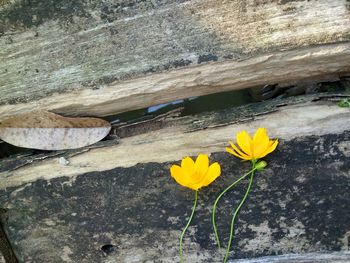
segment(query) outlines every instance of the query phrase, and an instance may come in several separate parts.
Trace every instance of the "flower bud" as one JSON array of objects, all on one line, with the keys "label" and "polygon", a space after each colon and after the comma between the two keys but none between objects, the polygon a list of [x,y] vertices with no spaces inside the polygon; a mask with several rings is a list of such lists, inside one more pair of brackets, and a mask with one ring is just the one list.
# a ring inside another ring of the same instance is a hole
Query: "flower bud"
[{"label": "flower bud", "polygon": [[263,170],[267,165],[267,162],[263,161],[258,161],[260,162],[257,162],[255,166],[256,170],[261,171],[259,170]]}]

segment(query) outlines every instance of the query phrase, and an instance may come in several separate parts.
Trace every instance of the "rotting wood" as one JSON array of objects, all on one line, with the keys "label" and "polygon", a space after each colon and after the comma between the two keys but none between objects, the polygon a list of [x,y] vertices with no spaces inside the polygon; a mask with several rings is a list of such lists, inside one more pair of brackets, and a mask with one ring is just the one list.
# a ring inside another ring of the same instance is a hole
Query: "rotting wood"
[{"label": "rotting wood", "polygon": [[184,97],[199,95],[263,84],[279,83],[326,75],[332,78],[345,71],[349,72],[349,23],[349,10],[345,0],[321,1],[260,1],[248,0],[221,1],[214,0],[118,1],[84,1],[76,2],[61,0],[57,3],[50,1],[29,1],[18,0],[1,2],[0,7],[0,61],[0,105],[0,117],[34,109],[54,110],[59,113],[101,116],[152,105]]},{"label": "rotting wood", "polygon": [[209,128],[213,128],[251,121],[261,115],[265,115],[277,111],[279,107],[322,100],[338,102],[342,98],[346,98],[350,96],[342,93],[319,93],[281,99],[270,100],[262,103],[250,104],[217,112],[213,112],[210,118],[206,113],[198,115],[201,116],[199,122],[196,116],[181,116],[182,107],[154,117],[148,116],[140,120],[136,119],[126,123],[119,123],[112,125],[112,130],[106,141],[100,142],[85,148],[74,150],[57,151],[49,152],[33,153],[29,152],[17,155],[6,159],[2,159],[0,163],[0,172],[12,171],[24,166],[41,161],[48,158],[63,157],[68,159],[75,155],[80,154],[95,148],[112,146],[118,143],[121,138],[129,137],[160,130],[160,129],[169,128],[177,125],[181,126],[185,125],[189,127],[184,132],[189,133]]},{"label": "rotting wood", "polygon": [[[258,175],[250,198],[239,217],[231,259],[241,258],[243,262],[281,262],[285,263],[304,262],[313,257],[322,262],[333,262],[342,263],[350,260],[348,239],[350,231],[350,219],[348,213],[350,199],[349,182],[349,172],[350,112],[348,108],[339,108],[334,101],[323,101],[316,95],[274,100],[179,118],[173,115],[161,117],[154,122],[163,121],[160,129],[153,130],[141,129],[132,136],[121,138],[117,145],[109,145],[114,142],[102,141],[104,148],[82,149],[75,155],[69,151],[59,156],[42,155],[42,159],[11,171],[10,166],[0,173],[0,203],[7,209],[6,218],[1,219],[21,263],[31,259],[36,262],[116,262],[149,261],[171,263],[177,260],[178,252],[177,241],[191,205],[192,192],[177,185],[169,175],[169,165],[188,155],[196,155],[201,152],[210,154],[212,159],[223,164],[223,175],[211,186],[202,190],[200,194],[200,204],[194,221],[186,238],[184,255],[188,261],[195,263],[220,262],[221,256],[215,248],[210,221],[209,211],[218,191],[248,169],[249,165],[223,152],[228,140],[232,139],[238,130],[245,129],[251,132],[261,125],[267,127],[270,136],[281,140],[277,151],[267,158],[268,167]],[[219,228],[224,239],[232,209],[231,205],[243,195],[244,189],[239,187],[227,194],[220,210]],[[58,160],[62,155],[69,160],[69,165],[61,165]],[[297,255],[273,256],[273,254],[301,253]],[[18,164],[18,159],[12,159],[12,165]],[[108,250],[101,249],[106,245],[110,246]]]},{"label": "rotting wood", "polygon": [[147,132],[151,131],[158,130],[167,126],[171,125],[175,125],[174,122],[179,121],[180,117],[183,107],[181,107],[159,115],[154,117],[150,117],[144,120],[134,120],[128,123],[118,123],[114,125],[112,124],[111,132],[110,136],[116,136],[117,138],[121,138],[133,136]]},{"label": "rotting wood", "polygon": [[[17,186],[43,178],[47,180],[61,176],[75,177],[80,174],[92,171],[102,171],[118,167],[128,167],[133,166],[140,162],[163,162],[180,159],[183,155],[195,155],[201,152],[210,153],[222,150],[236,131],[246,128],[251,131],[260,125],[271,130],[272,136],[289,140],[298,136],[317,135],[342,132],[350,129],[350,111],[346,108],[340,108],[333,102],[318,101],[320,102],[310,102],[279,107],[277,111],[264,115],[257,116],[248,122],[240,123],[238,119],[244,119],[255,110],[243,106],[237,116],[237,108],[216,112],[206,113],[183,119],[162,129],[120,139],[118,144],[113,146],[90,150],[84,153],[69,158],[70,164],[64,168],[64,173],[62,174],[62,165],[54,158],[48,158],[32,165],[21,167],[12,171],[4,171],[0,173],[1,188]],[[263,112],[276,106],[272,105],[263,108]],[[260,105],[269,105],[268,101]],[[11,166],[11,161],[7,165]]]},{"label": "rotting wood", "polygon": [[328,78],[335,78],[350,72],[350,42],[346,43],[315,47],[299,50],[295,50],[258,56],[240,62],[232,61],[220,62],[182,69],[146,76],[109,85],[99,89],[86,89],[60,94],[55,94],[45,98],[26,103],[0,105],[0,117],[30,111],[34,108],[48,110],[67,115],[104,116],[135,109],[142,108],[178,99],[237,89],[270,83],[288,83],[292,81],[303,80],[312,78],[317,79],[318,76],[333,75]]},{"label": "rotting wood", "polygon": [[99,142],[94,144],[83,148],[71,150],[52,151],[48,152],[47,151],[37,154],[28,153],[24,154],[18,154],[13,157],[6,159],[0,160],[0,171],[4,172],[7,171],[7,172],[12,171],[24,166],[29,165],[33,163],[39,162],[45,159],[53,158],[57,157],[58,158],[62,157],[65,158],[70,158],[77,155],[84,153],[92,149],[103,147],[111,146],[118,143],[118,139],[114,139],[106,141]]},{"label": "rotting wood", "polygon": [[344,251],[345,252],[322,253],[323,252],[317,253],[294,254],[275,256],[264,257],[257,259],[250,259],[236,260],[231,263],[295,263],[299,262],[306,263],[348,263],[350,258],[350,252]]},{"label": "rotting wood", "polygon": [[[326,251],[313,256],[321,260],[348,260],[350,217],[345,211],[349,211],[349,111],[326,102],[308,102],[298,105],[287,105],[267,115],[256,116],[243,124],[228,115],[234,115],[234,111],[198,115],[180,120],[178,124],[121,139],[120,144],[99,149],[80,149],[78,155],[69,157],[70,165],[61,165],[55,157],[45,156],[32,164],[0,172],[0,205],[9,208],[8,219],[1,218],[22,261],[48,262],[155,261],[162,257],[165,262],[174,262],[178,254],[177,243],[179,233],[187,214],[191,197],[186,190],[178,188],[167,174],[169,165],[183,156],[204,151],[225,164],[224,171],[228,177],[203,192],[202,201],[212,202],[218,190],[248,168],[221,151],[238,129],[246,128],[250,131],[261,125],[268,127],[272,135],[282,140],[263,176],[257,178],[256,190],[242,215],[233,257],[244,258],[294,252]],[[0,37],[0,105],[0,117],[31,110],[35,107],[72,115],[106,115],[177,99],[181,92],[185,97],[269,83],[281,83],[319,77],[336,78],[349,72],[349,8],[346,0],[324,1],[127,1],[99,1],[16,1],[0,1]],[[210,241],[211,230],[207,215],[209,207],[202,205],[187,238],[186,255],[190,262],[209,262],[220,258]],[[242,188],[233,191],[228,204],[242,196]],[[231,207],[225,207],[222,224],[230,218]],[[105,252],[100,249],[104,244],[111,244],[112,250]],[[305,261],[313,255],[303,255],[292,259]]]},{"label": "rotting wood", "polygon": [[[264,115],[277,111],[279,107],[290,105],[322,100],[325,101],[339,102],[342,98],[348,98],[350,95],[342,93],[334,93],[330,92],[326,93],[311,94],[302,96],[270,100],[263,103],[251,104],[238,107],[234,112],[230,109],[226,109],[232,114],[221,114],[220,118],[208,118],[204,116],[202,122],[190,117],[181,117],[183,109],[183,107],[178,108],[162,114],[152,117],[152,115],[129,121],[115,124],[111,123],[112,127],[111,132],[107,137],[105,141],[96,143],[90,146],[79,149],[73,150],[55,151],[51,152],[43,151],[31,151],[29,150],[6,159],[2,159],[0,163],[0,172],[12,171],[19,168],[48,158],[61,157],[68,158],[85,152],[91,149],[110,146],[118,143],[120,138],[123,138],[138,135],[177,125],[183,126],[185,124],[190,124],[190,128],[184,132],[187,133],[209,128],[225,126],[232,124],[242,123],[254,120],[257,116]],[[219,114],[224,111],[220,109]],[[226,115],[226,119],[221,117]],[[214,113],[215,117],[218,114]]]},{"label": "rotting wood", "polygon": [[[42,178],[34,182],[0,191],[0,201],[8,210],[6,220],[2,220],[21,262],[33,261],[58,263],[69,262],[157,262],[172,263],[178,261],[178,238],[189,213],[194,193],[177,185],[168,173],[172,162],[161,162],[141,163],[125,168],[119,167],[101,171],[94,171],[72,178],[64,176],[66,166],[61,167],[62,176],[49,180]],[[349,183],[349,150],[350,132],[345,132],[313,136],[297,136],[291,140],[281,139],[277,151],[267,157],[268,167],[257,174],[251,195],[240,213],[237,223],[233,250],[229,259],[257,258],[249,262],[265,262],[263,256],[270,256],[271,263],[274,255],[297,253],[302,255],[290,255],[289,262],[286,257],[277,256],[275,262],[302,263],[309,262],[311,251],[319,262],[350,262],[348,241],[350,230],[349,205],[350,198]],[[210,219],[211,207],[219,191],[249,169],[249,163],[244,163],[222,151],[211,154],[211,159],[221,163],[223,174],[214,184],[200,191],[199,204],[195,217],[185,238],[184,257],[189,263],[221,262],[222,257],[215,246]],[[247,182],[243,183],[226,195],[218,210],[218,225],[223,242],[227,242],[227,231],[233,207],[244,193]],[[312,122],[316,127],[320,122]]]}]

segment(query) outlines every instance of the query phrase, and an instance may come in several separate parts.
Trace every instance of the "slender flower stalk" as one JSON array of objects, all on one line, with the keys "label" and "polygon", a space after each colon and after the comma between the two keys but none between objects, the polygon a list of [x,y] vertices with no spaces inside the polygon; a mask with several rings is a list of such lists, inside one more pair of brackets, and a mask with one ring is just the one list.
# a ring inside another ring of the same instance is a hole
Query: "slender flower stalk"
[{"label": "slender flower stalk", "polygon": [[208,156],[204,154],[200,154],[197,158],[195,162],[189,157],[185,157],[182,161],[180,166],[176,165],[172,165],[170,169],[171,176],[176,180],[176,182],[183,186],[191,189],[195,191],[195,198],[190,217],[187,223],[180,236],[179,245],[180,263],[184,262],[183,261],[183,239],[186,232],[191,222],[195,212],[198,198],[198,191],[199,189],[212,183],[215,179],[221,175],[221,167],[217,162],[212,164],[209,167],[209,160]]},{"label": "slender flower stalk", "polygon": [[251,187],[253,182],[254,177],[254,173],[256,169],[255,164],[256,163],[252,162],[252,169],[250,175],[249,184],[247,189],[243,198],[239,204],[237,208],[234,212],[231,222],[230,231],[229,241],[228,242],[224,259],[224,263],[226,263],[229,253],[231,247],[234,230],[234,226],[236,218],[237,215],[241,208],[245,202],[250,192]]},{"label": "slender flower stalk", "polygon": [[215,201],[214,206],[213,204],[212,218],[212,222],[213,228],[215,235],[217,245],[219,249],[221,248],[220,241],[217,229],[216,222],[216,213],[217,205],[223,195],[232,188],[249,175],[254,172],[257,168],[250,170],[249,172],[245,174],[230,185],[223,191],[220,194]]},{"label": "slender flower stalk", "polygon": [[183,261],[182,257],[183,255],[183,251],[182,246],[183,242],[183,238],[191,222],[194,215],[197,203],[198,197],[198,191],[195,191],[195,197],[193,206],[192,211],[192,212],[188,221],[186,225],[181,234],[180,239],[179,245],[180,255],[180,263],[184,262]]},{"label": "slender flower stalk", "polygon": [[214,206],[213,204],[212,221],[213,227],[218,248],[220,248],[220,241],[216,225],[216,211],[217,205],[222,196],[245,178],[250,175],[249,182],[248,186],[244,195],[238,206],[234,211],[231,221],[230,230],[229,240],[226,249],[226,251],[223,262],[226,263],[228,258],[229,253],[232,243],[236,218],[239,212],[246,200],[250,192],[253,183],[255,172],[262,170],[266,167],[267,163],[264,161],[259,161],[259,160],[275,150],[278,144],[278,140],[270,140],[268,136],[265,128],[259,128],[256,132],[252,139],[246,131],[242,131],[238,133],[236,138],[238,146],[238,148],[234,143],[230,141],[231,148],[226,146],[226,151],[233,155],[242,159],[246,161],[250,160],[252,164],[252,169],[230,185],[223,191],[220,194],[215,201]]}]

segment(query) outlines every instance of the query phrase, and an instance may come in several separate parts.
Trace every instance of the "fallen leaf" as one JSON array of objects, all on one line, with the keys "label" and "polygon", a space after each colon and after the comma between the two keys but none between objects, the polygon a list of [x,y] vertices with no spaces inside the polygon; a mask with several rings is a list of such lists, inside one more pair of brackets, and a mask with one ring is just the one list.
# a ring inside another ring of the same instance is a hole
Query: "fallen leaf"
[{"label": "fallen leaf", "polygon": [[2,121],[0,121],[0,138],[4,141],[16,146],[35,149],[48,150],[58,150],[80,148],[97,142],[104,138],[109,132],[111,128],[110,124],[104,120],[96,118],[70,118],[61,116],[50,112],[42,111],[35,111],[33,112],[17,115]]}]

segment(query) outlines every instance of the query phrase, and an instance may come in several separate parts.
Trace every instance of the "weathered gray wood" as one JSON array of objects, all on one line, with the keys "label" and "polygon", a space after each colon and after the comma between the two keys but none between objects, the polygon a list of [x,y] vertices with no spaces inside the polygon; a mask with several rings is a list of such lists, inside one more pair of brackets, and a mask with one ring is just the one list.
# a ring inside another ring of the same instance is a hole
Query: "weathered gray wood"
[{"label": "weathered gray wood", "polygon": [[[201,191],[197,213],[186,237],[184,255],[186,262],[220,262],[222,255],[215,248],[210,219],[211,206],[218,192],[249,168],[249,163],[244,163],[224,152],[224,148],[238,130],[245,129],[252,131],[261,126],[267,127],[271,136],[281,139],[278,149],[266,159],[269,165],[266,170],[256,176],[252,194],[239,216],[231,259],[243,258],[247,262],[311,262],[315,258],[320,262],[333,262],[342,263],[350,261],[349,248],[350,218],[350,165],[349,158],[350,132],[350,109],[337,107],[334,102],[324,101],[313,102],[311,97],[297,104],[298,99],[280,100],[168,120],[162,128],[120,139],[118,145],[110,145],[70,155],[65,155],[70,162],[67,166],[58,163],[59,156],[52,155],[25,165],[16,166],[19,160],[13,160],[13,168],[0,171],[0,204],[9,211],[1,219],[21,262],[176,262],[178,258],[178,237],[191,208],[193,192],[177,185],[168,174],[170,165],[187,155],[196,155],[201,152],[211,154],[211,160],[219,161],[223,168],[223,175],[211,186]],[[243,195],[245,182],[225,196],[218,211],[220,235],[227,241],[226,233],[233,205]],[[275,254],[295,254],[276,257]],[[112,244],[103,251],[102,246]]]},{"label": "weathered gray wood", "polygon": [[252,259],[236,260],[232,262],[239,263],[293,263],[297,262],[308,263],[348,263],[349,261],[350,254],[347,250],[342,252],[326,253],[313,253],[297,254],[293,254],[278,256],[274,256],[264,257],[257,259]]},{"label": "weathered gray wood", "polygon": [[[244,129],[252,131],[259,127],[265,127],[269,129],[273,136],[283,139],[288,140],[302,136],[313,135],[322,135],[332,133],[339,133],[350,129],[350,111],[346,108],[340,108],[333,102],[309,102],[277,108],[268,102],[260,110],[269,112],[274,111],[269,114],[254,117],[254,110],[249,107],[235,108],[222,112],[216,112],[180,119],[171,123],[162,129],[149,132],[134,136],[121,139],[117,145],[113,141],[111,147],[92,149],[81,154],[70,157],[71,165],[64,167],[64,176],[74,177],[83,173],[112,169],[119,166],[124,167],[131,167],[140,162],[144,163],[153,162],[165,162],[173,160],[177,160],[186,155],[196,155],[202,152],[210,153],[222,150],[237,131]],[[62,165],[54,158],[46,158],[36,164],[22,167],[22,161],[19,169],[8,171],[1,169],[0,176],[1,188],[16,186],[35,181],[40,178],[49,179],[62,175]],[[242,115],[248,123],[240,122]],[[275,101],[274,104],[283,104],[283,101]],[[6,164],[0,162],[1,167]]]},{"label": "weathered gray wood", "polygon": [[[177,185],[169,175],[169,167],[172,162],[165,163],[145,163],[127,168],[115,168],[107,171],[86,173],[73,179],[61,177],[50,180],[39,180],[19,188],[10,188],[1,193],[3,204],[10,209],[3,222],[21,262],[178,262],[178,238],[191,208],[193,192]],[[231,258],[250,258],[277,254],[322,251],[327,252],[319,259],[327,259],[332,251],[348,250],[348,240],[350,228],[349,206],[350,194],[348,151],[344,149],[350,140],[350,132],[335,135],[297,137],[297,140],[282,141],[278,151],[268,158],[269,166],[265,171],[257,175],[251,195],[241,213],[238,220],[233,252]],[[193,222],[185,239],[184,262],[220,262],[221,256],[215,248],[210,219],[211,205],[220,190],[249,168],[249,164],[243,164],[223,151],[211,155],[212,159],[223,164],[223,176],[211,186],[201,191],[199,197],[199,206]],[[233,204],[243,195],[246,181],[225,197],[218,210],[220,235],[227,242],[227,231]],[[107,244],[113,245],[103,253],[101,248]],[[346,254],[342,257],[349,261],[350,255]],[[306,262],[295,259],[288,262]]]},{"label": "weathered gray wood", "polygon": [[349,49],[350,31],[349,8],[345,0],[307,1],[261,1],[245,0],[223,1],[212,0],[118,1],[71,1],[67,0],[53,1],[17,1],[0,1],[0,117],[37,108],[53,110],[59,113],[102,116],[181,98],[263,84],[288,82],[318,76],[336,77],[343,72],[349,72],[350,53]]}]

